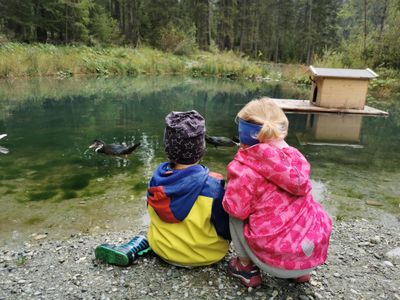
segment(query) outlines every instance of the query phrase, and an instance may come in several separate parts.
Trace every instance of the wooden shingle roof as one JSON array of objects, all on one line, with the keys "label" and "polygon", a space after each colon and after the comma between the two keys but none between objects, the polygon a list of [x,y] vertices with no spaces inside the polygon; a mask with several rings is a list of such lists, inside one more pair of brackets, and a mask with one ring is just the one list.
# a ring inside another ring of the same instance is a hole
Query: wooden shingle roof
[{"label": "wooden shingle roof", "polygon": [[309,69],[313,76],[316,77],[325,77],[346,78],[350,78],[369,79],[377,77],[378,75],[370,69],[369,68],[365,69],[351,69],[329,68],[318,68],[311,66],[310,65]]}]

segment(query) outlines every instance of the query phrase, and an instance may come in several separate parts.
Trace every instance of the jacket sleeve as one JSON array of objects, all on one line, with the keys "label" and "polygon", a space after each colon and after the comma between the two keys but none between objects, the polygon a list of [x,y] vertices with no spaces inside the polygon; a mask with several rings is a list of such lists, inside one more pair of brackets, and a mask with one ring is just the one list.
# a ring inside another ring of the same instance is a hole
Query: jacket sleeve
[{"label": "jacket sleeve", "polygon": [[251,173],[245,172],[240,162],[234,161],[229,164],[228,169],[228,182],[226,190],[223,201],[223,206],[225,211],[230,215],[238,219],[243,220],[247,219],[251,212],[251,203],[256,191],[254,187],[255,187],[255,182],[254,178],[251,178]]},{"label": "jacket sleeve", "polygon": [[231,240],[230,232],[229,227],[229,216],[224,210],[222,205],[222,201],[224,196],[225,191],[224,186],[225,183],[223,179],[219,179],[217,186],[217,190],[214,197],[212,206],[211,221],[216,229],[218,235],[222,237],[227,240]]}]

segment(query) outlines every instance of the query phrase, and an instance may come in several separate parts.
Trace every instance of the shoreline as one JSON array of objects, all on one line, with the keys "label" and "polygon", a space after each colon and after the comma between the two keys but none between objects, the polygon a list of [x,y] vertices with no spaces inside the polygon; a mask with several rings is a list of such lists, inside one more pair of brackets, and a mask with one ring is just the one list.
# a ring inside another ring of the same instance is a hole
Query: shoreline
[{"label": "shoreline", "polygon": [[395,216],[370,208],[365,218],[335,221],[333,229],[327,262],[314,271],[310,283],[298,284],[286,280],[274,278],[263,273],[263,285],[255,289],[247,289],[226,273],[226,266],[232,253],[232,249],[222,261],[210,266],[190,269],[178,268],[167,264],[153,254],[140,258],[131,266],[124,268],[99,263],[94,258],[94,248],[102,242],[122,243],[128,240],[135,230],[131,231],[102,233],[93,235],[78,234],[62,241],[44,239],[24,242],[24,246],[16,249],[10,246],[0,246],[0,299],[94,299],[132,299],[136,298],[175,299],[211,299],[215,298],[232,299],[320,299],[400,299],[400,261],[392,260],[384,256],[387,252],[400,246],[399,220]]}]

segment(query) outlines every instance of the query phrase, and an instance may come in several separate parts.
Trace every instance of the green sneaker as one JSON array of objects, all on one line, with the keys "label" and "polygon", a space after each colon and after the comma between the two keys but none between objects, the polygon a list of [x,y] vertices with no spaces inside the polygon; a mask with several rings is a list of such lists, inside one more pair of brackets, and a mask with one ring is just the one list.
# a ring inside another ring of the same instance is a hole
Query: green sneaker
[{"label": "green sneaker", "polygon": [[119,246],[112,244],[102,244],[95,248],[95,257],[99,260],[109,264],[120,266],[128,266],[138,257],[143,255],[151,250],[147,240],[144,236],[136,236],[127,243]]}]

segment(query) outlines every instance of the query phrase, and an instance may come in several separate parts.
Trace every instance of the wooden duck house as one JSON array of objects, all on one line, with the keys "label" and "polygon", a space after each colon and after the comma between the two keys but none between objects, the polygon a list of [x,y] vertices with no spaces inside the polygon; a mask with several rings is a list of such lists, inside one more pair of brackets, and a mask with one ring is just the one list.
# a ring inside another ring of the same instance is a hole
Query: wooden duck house
[{"label": "wooden duck house", "polygon": [[317,106],[325,108],[348,109],[352,109],[363,110],[365,105],[369,80],[378,77],[376,73],[369,69],[349,69],[327,68],[318,68],[310,66],[309,70],[311,74],[312,86],[312,90],[310,103]]}]

